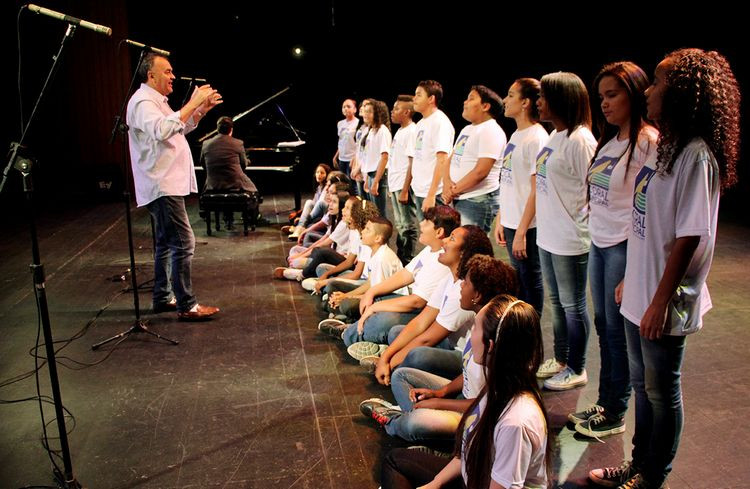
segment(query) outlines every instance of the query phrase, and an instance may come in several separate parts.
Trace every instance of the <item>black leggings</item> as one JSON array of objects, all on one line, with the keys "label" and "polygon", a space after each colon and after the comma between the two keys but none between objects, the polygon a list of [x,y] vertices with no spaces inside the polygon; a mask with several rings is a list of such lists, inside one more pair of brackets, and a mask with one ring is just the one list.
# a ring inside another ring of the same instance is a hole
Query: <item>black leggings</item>
[{"label": "black leggings", "polygon": [[316,269],[318,265],[326,263],[328,264],[337,265],[341,263],[345,260],[345,257],[331,248],[325,247],[318,247],[313,250],[307,263],[302,272],[302,277],[307,278],[316,277]]},{"label": "black leggings", "polygon": [[[440,457],[426,453],[416,449],[397,448],[390,451],[383,461],[381,468],[381,483],[382,489],[411,489],[422,486],[432,481],[437,474],[450,462],[451,458]],[[442,487],[448,489],[464,489],[463,480],[460,476]]]}]

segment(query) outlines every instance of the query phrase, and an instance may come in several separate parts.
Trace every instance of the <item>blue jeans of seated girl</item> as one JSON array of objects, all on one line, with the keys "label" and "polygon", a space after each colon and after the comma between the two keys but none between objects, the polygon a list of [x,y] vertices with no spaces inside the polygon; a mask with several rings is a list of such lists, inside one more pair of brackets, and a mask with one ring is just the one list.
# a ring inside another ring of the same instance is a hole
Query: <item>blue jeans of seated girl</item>
[{"label": "blue jeans of seated girl", "polygon": [[[445,338],[435,346],[431,347],[417,347],[411,350],[406,356],[398,368],[407,367],[414,368],[432,373],[442,377],[453,379],[462,372],[462,353],[455,349],[455,345],[449,338]],[[388,344],[393,343],[398,335],[405,327],[404,325],[399,325],[391,328],[388,337]]]},{"label": "blue jeans of seated girl", "polygon": [[543,273],[550,299],[554,339],[554,346],[555,358],[560,362],[568,365],[575,373],[579,374],[583,371],[585,364],[586,347],[590,328],[586,299],[586,281],[587,275],[588,253],[572,256],[555,255],[539,247],[540,259]]},{"label": "blue jeans of seated girl", "polygon": [[408,367],[400,367],[394,371],[391,377],[391,388],[396,400],[404,414],[393,418],[385,427],[386,432],[392,436],[397,436],[405,440],[410,441],[445,439],[453,438],[461,418],[461,413],[450,411],[423,408],[415,409],[409,397],[409,389],[416,388],[439,389],[448,384],[452,380],[421,370]]},{"label": "blue jeans of seated girl", "polygon": [[[420,312],[419,310],[414,310],[410,312],[377,312],[370,316],[365,323],[362,334],[357,333],[359,321],[350,324],[344,332],[342,337],[347,347],[356,342],[367,341],[380,344],[386,344],[388,339],[389,332],[392,327],[406,324]],[[404,296],[397,294],[391,294],[386,296],[378,297],[375,302]]]}]

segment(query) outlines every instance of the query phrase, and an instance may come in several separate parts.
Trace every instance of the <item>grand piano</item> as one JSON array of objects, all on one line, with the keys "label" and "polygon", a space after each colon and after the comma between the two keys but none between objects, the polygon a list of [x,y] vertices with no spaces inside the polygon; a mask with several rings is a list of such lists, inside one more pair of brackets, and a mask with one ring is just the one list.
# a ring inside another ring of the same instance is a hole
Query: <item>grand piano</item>
[{"label": "grand piano", "polygon": [[[266,185],[258,182],[256,177],[264,179],[269,174],[283,177],[279,180],[274,176],[270,183],[282,182],[286,189],[291,186],[294,193],[295,209],[301,209],[301,179],[299,174],[302,170],[305,142],[300,138],[298,130],[290,123],[279,104],[270,101],[288,90],[288,87],[246,111],[233,117],[235,123],[233,136],[244,141],[248,162],[245,172],[256,184],[261,191]],[[194,161],[199,162],[202,142],[217,133],[213,131],[198,139],[193,146]],[[201,166],[196,166],[199,189],[202,191],[206,176],[205,169]]]}]

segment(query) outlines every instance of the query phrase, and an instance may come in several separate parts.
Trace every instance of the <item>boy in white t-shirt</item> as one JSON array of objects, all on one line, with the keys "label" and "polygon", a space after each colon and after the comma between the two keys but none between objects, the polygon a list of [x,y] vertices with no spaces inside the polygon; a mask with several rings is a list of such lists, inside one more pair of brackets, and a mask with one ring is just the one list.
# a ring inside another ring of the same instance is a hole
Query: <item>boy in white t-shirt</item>
[{"label": "boy in white t-shirt", "polygon": [[430,208],[442,203],[440,196],[442,189],[442,173],[447,164],[452,148],[455,132],[453,126],[448,118],[438,107],[443,96],[442,86],[439,82],[432,80],[428,80],[418,83],[413,101],[414,110],[424,117],[417,123],[416,132],[417,132],[413,154],[412,175],[411,187],[414,192],[417,216],[420,222],[423,218],[423,212]]},{"label": "boy in white t-shirt", "polygon": [[[439,206],[426,211],[424,220],[420,223],[420,243],[425,245],[424,249],[403,269],[378,285],[371,287],[364,295],[360,302],[361,317],[355,324],[341,326],[346,328],[342,336],[351,356],[358,360],[377,352],[371,344],[385,344],[390,330],[393,326],[406,324],[424,308],[435,289],[450,273],[449,269],[437,260],[442,251],[442,240],[460,225],[460,215],[448,206]],[[409,295],[393,295],[393,291],[410,285],[411,291]],[[351,347],[354,343],[372,342],[359,348]]]},{"label": "boy in white t-shirt", "polygon": [[[339,309],[342,314],[350,318],[355,319],[359,317],[359,301],[363,294],[371,287],[379,284],[403,268],[401,262],[387,244],[392,234],[393,227],[389,220],[382,217],[372,217],[368,221],[361,234],[362,245],[369,247],[371,251],[370,255],[366,263],[363,275],[366,279],[362,285],[348,292],[331,291],[328,301],[329,306],[332,310]],[[408,288],[403,287],[393,292],[402,295],[408,294]],[[320,323],[318,328],[322,330],[324,322]]]},{"label": "boy in white t-shirt", "polygon": [[464,105],[462,117],[472,124],[463,128],[456,141],[449,163],[443,170],[443,200],[446,204],[452,203],[462,216],[462,223],[478,225],[486,232],[490,232],[492,221],[499,208],[499,180],[502,161],[501,156],[507,141],[506,135],[496,120],[502,113],[503,105],[499,96],[493,91],[483,85],[475,85],[471,89]]},{"label": "boy in white t-shirt", "polygon": [[397,255],[405,265],[412,259],[417,238],[417,221],[416,207],[411,189],[413,152],[416,138],[416,124],[412,122],[413,111],[413,95],[399,95],[391,112],[392,123],[401,125],[393,137],[388,164],[388,188],[390,192],[394,218],[394,224],[398,232],[397,239]]}]

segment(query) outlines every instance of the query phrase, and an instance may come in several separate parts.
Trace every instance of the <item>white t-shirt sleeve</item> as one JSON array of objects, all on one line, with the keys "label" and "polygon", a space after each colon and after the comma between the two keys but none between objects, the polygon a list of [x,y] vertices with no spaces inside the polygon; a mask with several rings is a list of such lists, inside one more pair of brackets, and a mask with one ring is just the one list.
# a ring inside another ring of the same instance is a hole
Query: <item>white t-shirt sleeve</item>
[{"label": "white t-shirt sleeve", "polygon": [[712,200],[711,189],[711,183],[713,179],[718,178],[709,162],[709,156],[698,151],[697,154],[685,154],[684,159],[687,163],[680,166],[681,175],[677,178],[678,186],[675,193],[677,199],[675,221],[675,238],[690,236],[709,236],[711,232],[712,213],[711,204]]},{"label": "white t-shirt sleeve", "polygon": [[407,157],[414,157],[415,155],[416,138],[417,134],[416,128],[416,124],[410,124],[411,129],[406,132],[405,145],[405,153]]},{"label": "white t-shirt sleeve", "polygon": [[502,155],[506,142],[505,136],[501,129],[498,131],[493,131],[493,126],[485,125],[479,134],[477,157],[480,158],[490,158],[497,161]]},{"label": "white t-shirt sleeve", "polygon": [[378,156],[378,162],[383,153],[389,153],[392,141],[392,136],[390,132],[386,126],[381,126],[380,130],[378,130],[377,139],[377,145],[376,149]]},{"label": "white t-shirt sleeve", "polygon": [[455,131],[450,121],[447,117],[439,119],[439,123],[434,126],[432,135],[434,143],[435,153],[443,152],[449,154],[451,153],[453,146],[453,139]]},{"label": "white t-shirt sleeve", "polygon": [[452,286],[453,280],[452,274],[451,276],[445,278],[435,289],[431,295],[427,305],[436,309],[440,310],[442,307],[444,302],[447,298],[447,290]]},{"label": "white t-shirt sleeve", "polygon": [[531,161],[533,163],[529,165],[529,175],[536,175],[537,169],[536,162],[536,158],[545,146],[548,139],[545,131],[545,137],[530,137],[525,139],[522,146],[522,157]]},{"label": "white t-shirt sleeve", "polygon": [[514,424],[500,424],[495,428],[494,457],[491,474],[493,480],[507,489],[523,489],[533,452],[533,445],[525,426]]},{"label": "white t-shirt sleeve", "polygon": [[[468,322],[472,321],[475,315],[474,311],[469,311],[463,310],[460,306],[460,285],[462,281],[460,281],[449,284],[451,285],[445,289],[444,298],[438,315],[436,321],[440,326],[452,333],[458,332],[461,328],[466,326]],[[452,274],[449,279],[452,282],[453,279]]]}]

